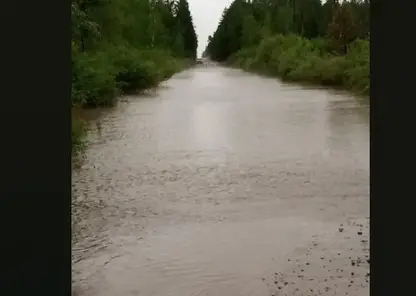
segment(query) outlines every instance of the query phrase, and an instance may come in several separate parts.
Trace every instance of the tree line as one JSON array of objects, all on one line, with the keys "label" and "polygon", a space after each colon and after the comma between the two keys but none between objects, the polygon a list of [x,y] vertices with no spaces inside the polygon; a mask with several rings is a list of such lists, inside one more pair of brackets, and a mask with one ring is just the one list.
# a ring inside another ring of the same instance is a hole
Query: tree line
[{"label": "tree line", "polygon": [[276,34],[295,34],[309,39],[318,38],[326,38],[332,42],[333,49],[341,53],[346,53],[348,44],[357,39],[369,39],[369,0],[345,0],[341,3],[337,0],[328,0],[323,3],[319,0],[235,0],[229,7],[225,9],[217,29],[212,37],[210,36],[206,52],[215,60],[222,61],[226,59],[233,53],[241,49],[258,43],[265,37]]},{"label": "tree line", "polygon": [[72,44],[74,49],[83,52],[101,49],[111,45],[129,44],[138,49],[161,48],[170,50],[178,56],[193,58],[196,51],[197,41],[187,1],[183,0],[100,0],[72,0]]},{"label": "tree line", "polygon": [[214,60],[222,62],[229,62],[250,70],[260,70],[292,80],[316,82],[327,84],[342,85],[361,92],[368,93],[369,89],[369,0],[328,0],[323,3],[319,0],[235,0],[224,12],[216,30],[209,38],[204,54]]},{"label": "tree line", "polygon": [[[187,0],[72,0],[71,6],[72,36],[72,102],[75,107],[89,107],[113,105],[119,96],[124,92],[139,90],[154,86],[192,62],[196,59],[198,41],[189,7]],[[79,141],[82,130],[80,121],[73,117],[73,140],[75,144]]]}]

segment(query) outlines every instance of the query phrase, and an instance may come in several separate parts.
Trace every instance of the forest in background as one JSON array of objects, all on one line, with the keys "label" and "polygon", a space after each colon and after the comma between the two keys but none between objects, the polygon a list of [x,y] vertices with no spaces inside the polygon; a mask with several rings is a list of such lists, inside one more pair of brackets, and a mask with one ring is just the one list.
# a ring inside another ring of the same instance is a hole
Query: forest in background
[{"label": "forest in background", "polygon": [[285,80],[312,83],[342,87],[364,95],[369,95],[370,85],[370,62],[369,39],[370,5],[369,0],[328,0],[322,4],[321,0],[235,0],[224,12],[215,33],[209,37],[208,44],[204,54],[213,60],[230,64],[247,70],[280,77]]},{"label": "forest in background", "polygon": [[[198,43],[192,18],[187,0],[72,0],[71,6],[72,58],[72,90],[71,97],[73,109],[89,107],[108,106],[114,105],[118,97],[124,93],[153,87],[195,61]],[[72,120],[72,143],[77,147],[82,141],[82,137],[85,132],[83,121],[73,111]]]}]

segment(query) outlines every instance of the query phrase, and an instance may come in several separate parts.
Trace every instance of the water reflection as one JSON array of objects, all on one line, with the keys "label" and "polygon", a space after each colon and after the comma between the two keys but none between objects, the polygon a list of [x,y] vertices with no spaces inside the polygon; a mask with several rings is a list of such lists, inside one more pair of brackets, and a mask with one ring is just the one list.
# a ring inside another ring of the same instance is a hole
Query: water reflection
[{"label": "water reflection", "polygon": [[327,133],[326,140],[326,152],[333,158],[348,158],[352,162],[359,164],[364,168],[368,167],[369,159],[369,106],[355,98],[344,94],[338,94],[334,93],[327,101],[326,109],[326,124],[325,129]]},{"label": "water reflection", "polygon": [[229,148],[229,136],[227,133],[228,128],[227,121],[227,106],[225,105],[210,103],[206,103],[195,106],[193,109],[192,119],[190,123],[193,127],[193,136],[201,148],[209,150],[212,149],[216,149]]},{"label": "water reflection", "polygon": [[[311,266],[301,268],[314,275],[312,281],[293,276],[294,262],[314,261],[318,267],[323,263],[319,252],[326,256],[333,249],[347,256],[357,256],[362,253],[362,237],[346,242],[345,234],[338,231],[339,224],[347,225],[352,219],[368,217],[368,110],[349,95],[282,83],[276,80],[220,67],[204,67],[185,71],[176,75],[152,93],[129,97],[115,108],[101,112],[99,118],[92,116],[85,161],[80,169],[73,171],[73,279],[78,295],[98,296],[127,295],[161,296],[222,295],[240,295],[261,296],[274,294],[264,279],[279,272],[292,276],[286,295],[307,295],[310,289],[325,282],[321,269]],[[353,286],[355,295],[369,295],[366,284]],[[331,270],[342,268],[348,257],[342,259]],[[358,282],[360,272],[367,272],[364,268],[357,271],[354,280]],[[341,287],[341,281],[334,280],[333,286]],[[310,251],[316,240],[318,251]],[[295,288],[305,289],[298,293]]]}]

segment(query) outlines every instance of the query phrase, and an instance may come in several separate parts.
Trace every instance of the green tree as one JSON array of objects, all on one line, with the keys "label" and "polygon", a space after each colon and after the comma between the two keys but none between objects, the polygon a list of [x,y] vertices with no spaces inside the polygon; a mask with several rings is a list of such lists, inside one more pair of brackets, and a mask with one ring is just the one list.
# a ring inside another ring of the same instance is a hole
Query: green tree
[{"label": "green tree", "polygon": [[272,75],[278,75],[285,79],[314,82],[330,85],[343,85],[351,89],[365,93],[369,92],[369,0],[345,0],[341,3],[337,0],[329,0],[324,3],[318,0],[235,0],[224,12],[216,30],[210,39],[204,54],[217,61],[231,63],[244,69],[265,72]]},{"label": "green tree", "polygon": [[357,15],[355,12],[353,7],[350,2],[344,2],[340,5],[335,6],[332,16],[332,20],[328,27],[328,36],[331,40],[335,49],[341,53],[346,54],[348,46],[351,42],[357,39],[360,35]]},{"label": "green tree", "polygon": [[253,15],[250,14],[246,16],[245,17],[243,21],[242,32],[241,40],[242,46],[247,47],[251,46],[255,44],[260,41],[261,37],[261,28],[260,24],[256,21]]},{"label": "green tree", "polygon": [[197,49],[198,44],[195,29],[193,25],[193,22],[189,7],[187,0],[179,0],[177,4],[176,18],[178,31],[182,35],[184,48],[183,49],[184,55],[189,58],[196,59]]}]

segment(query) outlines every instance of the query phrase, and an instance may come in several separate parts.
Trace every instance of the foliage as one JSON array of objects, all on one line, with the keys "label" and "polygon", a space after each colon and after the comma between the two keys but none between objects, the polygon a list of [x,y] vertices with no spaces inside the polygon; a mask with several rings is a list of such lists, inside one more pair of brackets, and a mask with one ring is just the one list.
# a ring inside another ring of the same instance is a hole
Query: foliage
[{"label": "foliage", "polygon": [[309,40],[300,36],[292,35],[285,36],[281,35],[276,35],[263,40],[257,47],[246,48],[241,50],[234,55],[230,57],[229,63],[245,69],[278,76],[286,80],[309,82],[335,86],[343,86],[358,92],[368,94],[369,92],[369,42],[365,40],[356,40],[349,47],[347,55],[343,56],[336,56],[324,52],[325,44],[317,40]]},{"label": "foliage", "polygon": [[363,93],[369,95],[370,91],[370,50],[369,41],[357,40],[352,43],[349,47],[348,53],[346,56],[347,64],[344,83],[350,88]]},{"label": "foliage", "polygon": [[[189,60],[196,60],[197,39],[187,0],[72,0],[71,6],[72,38],[72,105],[84,107],[112,106],[121,93],[144,89],[155,86],[163,80],[168,78],[185,66]],[[74,138],[83,133],[73,131],[73,141],[77,142]],[[77,130],[77,120],[73,129]]]},{"label": "foliage", "polygon": [[105,58],[104,54],[99,54],[89,55],[85,53],[81,53],[73,57],[72,68],[72,99],[74,104],[82,106],[86,105],[90,106],[107,105],[112,105],[118,92],[117,84],[115,78],[115,72],[109,61]]},{"label": "foliage", "polygon": [[290,0],[286,1],[276,0],[235,0],[224,12],[218,27],[210,39],[204,54],[215,60],[221,62],[227,62],[247,70],[257,71],[271,75],[279,76],[286,80],[310,82],[338,86],[343,86],[356,91],[368,94],[369,90],[369,43],[368,39],[369,25],[369,1],[350,0],[340,3],[336,0],[329,0],[322,4],[320,0]]},{"label": "foliage", "polygon": [[108,53],[108,60],[112,61],[113,69],[115,73],[115,81],[117,85],[123,92],[127,92],[135,90],[139,90],[154,86],[158,83],[158,74],[155,62],[151,59],[145,59],[141,51],[133,48],[123,47],[117,47]]},{"label": "foliage", "polygon": [[[114,104],[116,98],[121,92],[152,87],[162,80],[167,78],[180,69],[181,64],[179,60],[196,58],[197,40],[187,1],[159,0],[72,0],[72,7],[72,94],[73,104],[93,106]],[[179,39],[183,41],[179,44],[174,41]]]}]

